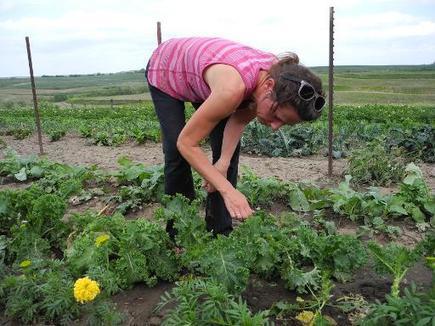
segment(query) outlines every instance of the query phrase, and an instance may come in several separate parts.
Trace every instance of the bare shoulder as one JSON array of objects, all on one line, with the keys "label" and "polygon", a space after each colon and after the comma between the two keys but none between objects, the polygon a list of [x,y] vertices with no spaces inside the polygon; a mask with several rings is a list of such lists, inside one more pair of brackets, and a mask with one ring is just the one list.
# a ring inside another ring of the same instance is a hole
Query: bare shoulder
[{"label": "bare shoulder", "polygon": [[208,67],[204,72],[204,80],[209,86],[212,91],[229,91],[237,93],[243,95],[246,89],[245,84],[239,72],[233,67],[229,65],[223,64],[215,64]]}]

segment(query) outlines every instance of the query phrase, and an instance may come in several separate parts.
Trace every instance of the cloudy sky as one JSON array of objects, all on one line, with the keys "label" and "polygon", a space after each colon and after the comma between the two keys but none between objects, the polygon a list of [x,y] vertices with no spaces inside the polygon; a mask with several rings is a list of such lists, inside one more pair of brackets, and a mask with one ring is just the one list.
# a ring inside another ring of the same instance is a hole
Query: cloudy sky
[{"label": "cloudy sky", "polygon": [[287,51],[295,51],[300,57],[302,62],[309,66],[328,65],[329,6],[335,6],[336,33],[335,65],[424,64],[435,63],[435,0],[237,0],[77,0],[0,0],[0,77],[29,75],[24,36],[30,36],[35,75],[67,74],[123,71],[143,68],[156,44],[156,22],[161,20],[163,40],[174,37],[195,36],[218,36],[238,41],[277,54]]}]

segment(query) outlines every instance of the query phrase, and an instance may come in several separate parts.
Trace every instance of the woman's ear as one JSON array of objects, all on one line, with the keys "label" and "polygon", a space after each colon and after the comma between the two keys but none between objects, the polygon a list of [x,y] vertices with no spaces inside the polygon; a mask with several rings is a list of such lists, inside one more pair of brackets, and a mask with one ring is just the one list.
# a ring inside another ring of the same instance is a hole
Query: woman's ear
[{"label": "woman's ear", "polygon": [[274,88],[275,82],[273,78],[269,77],[266,81],[265,84],[267,93],[268,92],[272,92]]}]

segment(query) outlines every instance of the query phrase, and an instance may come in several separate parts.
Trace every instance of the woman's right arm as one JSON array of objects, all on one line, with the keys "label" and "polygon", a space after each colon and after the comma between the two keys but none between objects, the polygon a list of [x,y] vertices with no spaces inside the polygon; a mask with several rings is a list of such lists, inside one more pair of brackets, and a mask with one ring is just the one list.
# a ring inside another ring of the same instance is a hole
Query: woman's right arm
[{"label": "woman's right arm", "polygon": [[[223,176],[227,176],[228,169],[235,150],[242,136],[244,130],[246,126],[249,122],[255,118],[255,111],[245,108],[238,109],[230,116],[227,122],[224,130],[220,158],[216,161],[214,165],[220,172]],[[204,188],[209,192],[213,192],[217,190],[206,180],[204,180]]]}]

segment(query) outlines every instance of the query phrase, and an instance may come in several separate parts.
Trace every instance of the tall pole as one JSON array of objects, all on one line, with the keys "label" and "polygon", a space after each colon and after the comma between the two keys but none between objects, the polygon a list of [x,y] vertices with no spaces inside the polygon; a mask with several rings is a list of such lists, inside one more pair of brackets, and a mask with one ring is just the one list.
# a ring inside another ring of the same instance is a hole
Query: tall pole
[{"label": "tall pole", "polygon": [[333,71],[334,40],[333,36],[334,32],[334,7],[330,7],[329,45],[329,82],[328,80],[329,88],[329,97],[328,132],[329,145],[328,152],[328,176],[332,178],[333,160],[332,154],[333,142],[333,86],[334,80],[333,76],[334,70]]},{"label": "tall pole", "polygon": [[37,129],[39,146],[40,152],[39,154],[42,155],[44,154],[43,149],[41,128],[40,119],[37,100],[35,83],[34,79],[32,61],[31,54],[29,37],[27,36],[25,37],[26,43],[27,51],[29,66],[31,83],[32,89],[35,118]]},{"label": "tall pole", "polygon": [[157,41],[158,45],[160,45],[162,40],[161,33],[161,23],[159,22],[157,22]]}]

